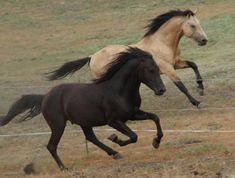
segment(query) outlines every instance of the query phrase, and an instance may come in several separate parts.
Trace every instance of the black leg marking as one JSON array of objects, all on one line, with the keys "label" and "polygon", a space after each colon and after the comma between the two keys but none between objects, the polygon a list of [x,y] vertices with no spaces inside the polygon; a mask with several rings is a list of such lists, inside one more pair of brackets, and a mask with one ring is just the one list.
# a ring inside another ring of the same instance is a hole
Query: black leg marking
[{"label": "black leg marking", "polygon": [[175,84],[180,90],[182,92],[186,95],[191,103],[195,106],[199,107],[200,102],[193,98],[190,93],[189,93],[187,89],[181,81],[177,81],[173,83],[175,83]]},{"label": "black leg marking", "polygon": [[196,76],[196,80],[198,85],[199,93],[200,95],[204,95],[204,89],[203,80],[200,73],[198,69],[198,67],[194,62],[190,61],[186,61],[187,65],[193,69],[194,71]]}]

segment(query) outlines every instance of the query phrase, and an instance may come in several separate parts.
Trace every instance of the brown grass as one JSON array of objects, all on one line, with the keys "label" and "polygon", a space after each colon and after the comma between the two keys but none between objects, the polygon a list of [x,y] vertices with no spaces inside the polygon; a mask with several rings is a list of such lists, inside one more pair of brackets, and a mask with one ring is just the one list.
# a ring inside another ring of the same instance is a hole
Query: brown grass
[{"label": "brown grass", "polygon": [[[0,34],[0,57],[1,61],[0,70],[0,95],[1,99],[0,108],[0,114],[5,113],[10,104],[22,94],[35,93],[45,93],[52,86],[64,82],[89,81],[90,75],[87,66],[72,77],[61,81],[49,82],[41,75],[66,61],[89,55],[106,45],[115,43],[128,44],[138,41],[144,33],[143,27],[146,25],[146,21],[161,13],[173,8],[192,9],[199,7],[199,17],[209,37],[209,44],[205,47],[197,47],[193,42],[184,39],[181,44],[185,58],[192,59],[198,64],[204,78],[234,78],[234,19],[235,5],[232,0],[219,1],[209,0],[197,2],[192,0],[167,1],[153,0],[145,1],[141,0],[131,1],[111,1],[103,0],[95,1],[91,0],[87,1],[49,1],[43,0],[37,1],[12,0],[0,2],[1,27]],[[69,167],[70,171],[61,173],[45,147],[50,135],[37,136],[0,138],[0,177],[33,177],[37,178],[54,177],[66,178],[71,177],[167,177],[230,177],[234,176],[235,145],[234,141],[235,133],[165,133],[161,146],[157,151],[151,145],[155,133],[138,132],[139,138],[138,143],[121,148],[105,139],[112,133],[108,132],[97,132],[98,137],[105,143],[121,153],[125,158],[119,161],[113,160],[102,151],[93,145],[89,143],[89,155],[86,154],[84,136],[80,133],[68,133],[80,128],[69,124],[59,146],[59,153],[65,164]],[[196,110],[192,111],[162,112],[157,113],[161,119],[163,130],[172,129],[185,129],[233,130],[235,126],[235,110],[220,110],[204,111]],[[194,82],[185,82],[191,93],[210,107],[234,107],[235,86],[234,79],[211,82],[213,81],[205,81],[206,94],[202,97],[198,96]],[[152,91],[143,86],[140,91],[143,97],[142,109],[170,109],[193,108],[186,99],[165,76],[163,76],[168,91],[163,97],[153,97]],[[7,134],[49,131],[48,127],[40,115],[33,120],[19,124],[13,122],[6,126],[0,128],[0,134]],[[153,122],[129,122],[130,127],[134,129],[155,129]],[[36,175],[26,176],[23,172],[24,167],[30,163],[34,163]],[[194,75],[191,70],[177,71],[182,79],[194,79]]]}]

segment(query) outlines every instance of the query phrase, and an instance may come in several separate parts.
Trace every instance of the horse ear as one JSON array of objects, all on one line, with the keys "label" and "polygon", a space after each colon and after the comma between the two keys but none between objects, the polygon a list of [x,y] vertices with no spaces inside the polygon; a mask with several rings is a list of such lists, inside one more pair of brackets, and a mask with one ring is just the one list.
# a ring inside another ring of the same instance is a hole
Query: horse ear
[{"label": "horse ear", "polygon": [[194,14],[197,14],[198,10],[198,8],[194,10]]}]

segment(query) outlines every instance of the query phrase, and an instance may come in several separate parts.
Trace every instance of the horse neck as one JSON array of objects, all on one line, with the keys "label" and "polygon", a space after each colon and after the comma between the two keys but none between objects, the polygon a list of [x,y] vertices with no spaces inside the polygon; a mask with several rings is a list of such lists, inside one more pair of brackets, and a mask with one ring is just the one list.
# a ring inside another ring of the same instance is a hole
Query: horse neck
[{"label": "horse neck", "polygon": [[163,45],[167,46],[170,51],[171,49],[174,54],[176,53],[178,48],[179,42],[183,35],[182,27],[184,20],[182,17],[174,17],[168,21],[164,24],[153,34],[149,36],[144,37],[140,42],[135,45],[137,47],[143,48],[147,50],[148,49],[160,48],[159,47],[159,45]]},{"label": "horse neck", "polygon": [[138,79],[137,69],[138,65],[138,64],[137,60],[131,60],[133,61],[129,61],[115,74],[114,75],[108,82],[107,80],[107,85],[110,85],[108,86],[119,93],[119,94],[127,96],[128,96],[134,93],[132,92],[137,92],[139,91],[140,83]]}]

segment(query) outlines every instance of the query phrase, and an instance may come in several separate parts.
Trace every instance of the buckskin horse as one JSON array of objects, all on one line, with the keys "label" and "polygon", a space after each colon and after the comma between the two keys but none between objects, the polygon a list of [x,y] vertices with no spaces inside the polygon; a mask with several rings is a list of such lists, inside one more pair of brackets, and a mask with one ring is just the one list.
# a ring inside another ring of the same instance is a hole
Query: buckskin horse
[{"label": "buckskin horse", "polygon": [[139,90],[141,82],[145,84],[154,91],[156,95],[162,95],[165,91],[165,87],[160,76],[160,72],[151,55],[148,53],[136,48],[129,48],[121,53],[108,65],[106,72],[89,84],[62,84],[53,88],[46,95],[27,95],[23,96],[13,104],[6,115],[0,118],[0,126],[6,125],[9,122],[16,116],[28,110],[30,110],[24,115],[24,119],[31,118],[42,113],[50,128],[52,133],[47,147],[49,151],[61,170],[67,169],[66,168],[57,154],[57,147],[65,128],[67,121],[80,125],[86,137],[86,139],[99,147],[115,159],[120,159],[122,156],[117,152],[100,142],[96,137],[93,131],[93,127],[107,125],[111,126],[123,134],[130,138],[124,141],[114,134],[109,137],[109,139],[120,146],[124,146],[137,141],[137,134],[130,129],[125,123],[129,120],[151,120],[155,122],[157,129],[157,137],[154,138],[152,143],[155,148],[158,148],[163,135],[159,119],[157,115],[140,110],[141,100]]},{"label": "buckskin horse", "polygon": [[[166,74],[174,83],[178,87],[180,91],[184,93],[192,104],[198,107],[201,107],[200,102],[193,97],[191,95],[185,86],[177,75],[176,69],[192,68],[195,73],[196,77],[197,87],[200,95],[203,95],[204,91],[203,81],[197,66],[194,62],[186,60],[180,55],[179,43],[182,37],[185,36],[194,40],[200,45],[206,45],[208,40],[206,35],[201,26],[199,21],[196,16],[196,12],[189,10],[181,11],[183,10],[173,10],[158,16],[150,21],[150,22],[146,27],[147,31],[141,40],[137,43],[130,46],[139,48],[152,54],[157,65],[159,66],[161,74]],[[78,70],[82,67],[89,62],[91,71],[93,78],[99,78],[106,69],[106,65],[114,59],[114,55],[128,49],[128,46],[122,45],[112,45],[104,48],[89,57],[65,63],[65,64],[58,69],[50,73],[49,79],[52,80],[59,79],[64,77],[71,73],[73,73]]]}]

